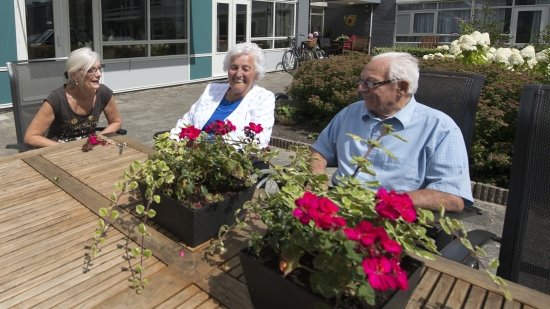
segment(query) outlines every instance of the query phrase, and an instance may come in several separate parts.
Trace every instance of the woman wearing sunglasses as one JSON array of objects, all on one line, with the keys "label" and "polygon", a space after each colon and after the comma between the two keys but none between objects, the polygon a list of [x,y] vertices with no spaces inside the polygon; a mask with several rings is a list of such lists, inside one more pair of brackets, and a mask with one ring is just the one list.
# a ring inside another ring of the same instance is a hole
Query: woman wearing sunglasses
[{"label": "woman wearing sunglasses", "polygon": [[104,113],[108,123],[107,127],[99,133],[103,134],[117,131],[121,128],[122,120],[111,89],[100,83],[103,70],[99,55],[89,48],[85,47],[72,51],[67,60],[65,76],[67,83],[50,93],[26,130],[24,140],[26,144],[36,147],[44,147],[63,142],[84,138],[95,132],[101,113]]}]

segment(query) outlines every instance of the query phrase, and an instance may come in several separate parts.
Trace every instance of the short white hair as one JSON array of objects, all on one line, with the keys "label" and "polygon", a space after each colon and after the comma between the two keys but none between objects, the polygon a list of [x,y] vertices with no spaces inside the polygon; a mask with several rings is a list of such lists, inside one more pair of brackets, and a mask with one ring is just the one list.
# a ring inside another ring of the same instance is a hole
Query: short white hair
[{"label": "short white hair", "polygon": [[265,56],[263,51],[257,44],[248,42],[246,42],[237,44],[230,48],[224,59],[223,67],[224,71],[228,71],[230,65],[233,58],[238,56],[245,55],[252,55],[254,59],[254,68],[256,72],[256,80],[259,80],[263,78],[265,74]]},{"label": "short white hair", "polygon": [[[99,54],[95,52],[88,47],[84,47],[75,50],[71,52],[67,60],[66,67],[66,78],[70,80],[71,79],[75,79],[74,74],[80,70],[87,72],[93,65],[101,60]],[[79,82],[83,80],[85,75],[84,74]]]},{"label": "short white hair", "polygon": [[410,54],[403,52],[388,52],[386,53],[378,54],[371,59],[371,61],[383,59],[387,61],[388,65],[388,69],[387,73],[389,79],[396,79],[406,81],[408,82],[408,94],[415,94],[418,88],[419,72],[418,59]]}]

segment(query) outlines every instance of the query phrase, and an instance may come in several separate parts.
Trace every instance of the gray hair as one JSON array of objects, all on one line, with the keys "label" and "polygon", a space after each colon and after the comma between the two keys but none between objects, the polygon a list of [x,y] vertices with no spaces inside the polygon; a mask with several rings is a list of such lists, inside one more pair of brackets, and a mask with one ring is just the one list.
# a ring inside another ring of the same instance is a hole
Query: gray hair
[{"label": "gray hair", "polygon": [[417,90],[418,86],[419,72],[418,59],[408,53],[400,52],[387,52],[374,56],[371,61],[383,59],[387,61],[388,65],[388,69],[387,73],[389,79],[396,79],[406,81],[408,82],[408,94],[415,94]]},{"label": "gray hair", "polygon": [[81,79],[77,81],[74,75],[77,72],[82,69],[86,73],[93,65],[101,60],[99,54],[95,52],[88,47],[84,47],[75,50],[71,52],[67,60],[66,67],[66,77],[69,81],[82,82],[86,74],[82,75]]},{"label": "gray hair", "polygon": [[259,80],[263,78],[265,74],[265,56],[263,51],[257,44],[248,42],[246,42],[237,44],[230,48],[224,59],[223,67],[224,71],[228,71],[232,58],[243,55],[252,55],[254,59],[254,68],[256,72],[256,80]]}]

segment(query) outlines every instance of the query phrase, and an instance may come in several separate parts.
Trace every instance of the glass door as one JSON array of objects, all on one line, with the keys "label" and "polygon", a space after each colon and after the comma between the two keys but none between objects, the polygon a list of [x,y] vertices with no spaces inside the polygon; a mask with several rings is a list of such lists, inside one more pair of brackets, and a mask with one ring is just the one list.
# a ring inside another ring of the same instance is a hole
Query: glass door
[{"label": "glass door", "polygon": [[89,47],[94,49],[93,24],[92,0],[69,0],[69,20],[70,28],[69,33],[70,51],[83,47]]},{"label": "glass door", "polygon": [[26,18],[27,47],[28,59],[52,58],[62,56],[62,49],[61,47],[62,39],[60,31],[62,27],[61,5],[60,1],[46,0],[25,0]]},{"label": "glass door", "polygon": [[511,30],[512,40],[513,43],[522,45],[534,42],[543,29],[543,25],[547,24],[548,8],[545,6],[532,6],[528,7],[517,7],[513,9],[512,16]]},{"label": "glass door", "polygon": [[225,74],[223,70],[223,60],[227,51],[235,44],[248,41],[250,28],[249,17],[249,2],[244,0],[218,0],[214,12],[214,35],[213,75],[218,76]]}]

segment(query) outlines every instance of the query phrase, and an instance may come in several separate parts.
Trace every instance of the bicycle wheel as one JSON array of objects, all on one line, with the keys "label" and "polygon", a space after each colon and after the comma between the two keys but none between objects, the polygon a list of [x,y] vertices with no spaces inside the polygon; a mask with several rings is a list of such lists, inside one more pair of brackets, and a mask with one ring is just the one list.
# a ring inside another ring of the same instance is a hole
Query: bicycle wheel
[{"label": "bicycle wheel", "polygon": [[289,73],[291,73],[298,65],[298,60],[293,50],[287,50],[283,55],[282,61],[282,65],[285,71]]},{"label": "bicycle wheel", "polygon": [[317,47],[317,48],[314,49],[314,53],[315,59],[324,59],[324,57],[321,49]]}]

